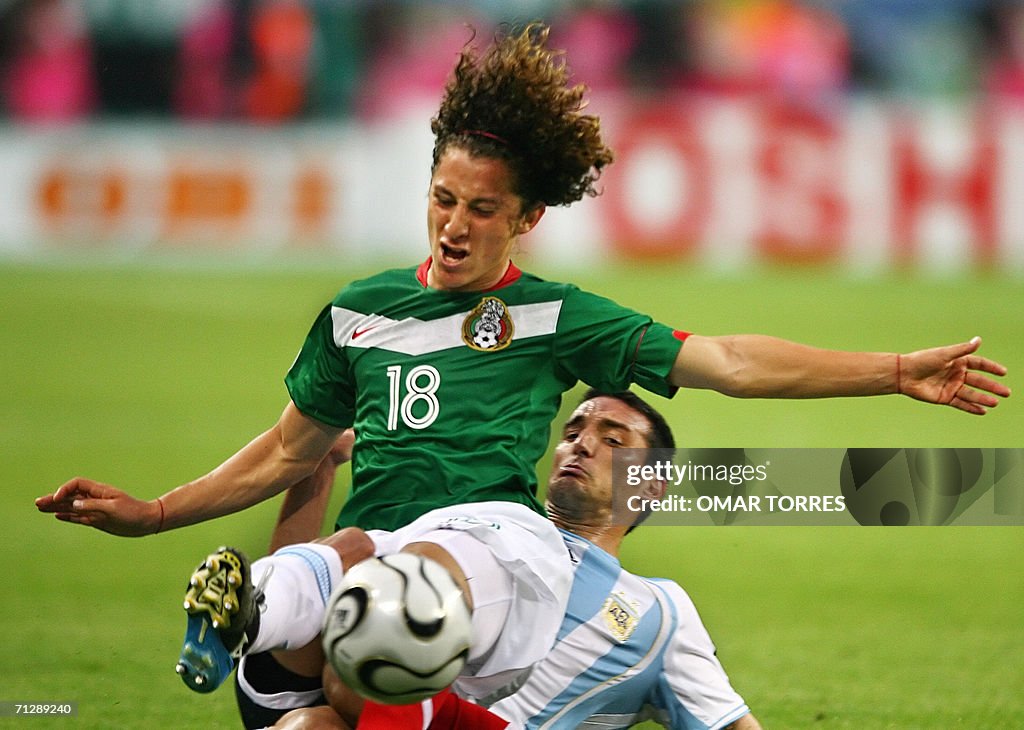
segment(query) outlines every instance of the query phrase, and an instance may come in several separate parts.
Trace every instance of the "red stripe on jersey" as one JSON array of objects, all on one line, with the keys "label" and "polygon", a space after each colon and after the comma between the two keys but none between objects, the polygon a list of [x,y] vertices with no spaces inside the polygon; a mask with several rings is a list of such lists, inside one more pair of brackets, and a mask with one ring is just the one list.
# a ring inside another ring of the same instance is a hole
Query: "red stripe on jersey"
[{"label": "red stripe on jersey", "polygon": [[416,273],[416,277],[423,287],[428,287],[428,274],[432,261],[432,257],[428,257],[417,269]]},{"label": "red stripe on jersey", "polygon": [[[495,285],[484,290],[486,292],[494,291],[511,284],[518,280],[521,276],[522,272],[511,260],[503,276]],[[428,257],[416,270],[416,277],[423,287],[428,287],[428,274],[432,261],[432,257]]]},{"label": "red stripe on jersey", "polygon": [[485,290],[483,290],[488,292],[496,290],[511,284],[518,280],[521,276],[522,272],[515,264],[510,261],[509,265],[501,279],[493,286]]},{"label": "red stripe on jersey", "polygon": [[690,332],[679,330],[673,330],[673,336],[680,341],[684,341],[693,334]]}]

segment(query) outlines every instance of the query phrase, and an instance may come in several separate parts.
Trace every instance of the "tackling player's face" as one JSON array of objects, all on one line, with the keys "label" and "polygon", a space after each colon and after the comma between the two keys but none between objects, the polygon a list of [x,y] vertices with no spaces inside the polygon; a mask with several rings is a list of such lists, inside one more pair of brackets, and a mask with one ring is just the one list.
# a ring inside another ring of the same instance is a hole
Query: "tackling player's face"
[{"label": "tackling player's face", "polygon": [[616,398],[602,396],[585,401],[577,408],[564,427],[561,440],[556,448],[547,492],[548,510],[566,522],[604,523],[611,516],[613,501],[612,453],[619,448],[647,448],[651,425],[645,416]]},{"label": "tackling player's face", "polygon": [[543,205],[524,213],[521,198],[513,192],[512,174],[507,164],[499,159],[472,156],[460,147],[450,147],[443,154],[437,165],[431,180],[428,207],[428,231],[432,260],[427,281],[432,288],[451,291],[482,291],[498,283],[508,268],[513,247],[518,236],[528,232],[536,225],[544,211]]}]

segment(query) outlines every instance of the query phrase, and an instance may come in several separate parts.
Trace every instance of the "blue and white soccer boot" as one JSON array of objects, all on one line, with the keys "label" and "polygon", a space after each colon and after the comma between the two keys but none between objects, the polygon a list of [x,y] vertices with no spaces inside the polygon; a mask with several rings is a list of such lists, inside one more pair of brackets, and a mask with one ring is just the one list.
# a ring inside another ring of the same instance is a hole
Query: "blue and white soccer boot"
[{"label": "blue and white soccer boot", "polygon": [[258,629],[262,591],[252,585],[249,561],[241,551],[228,547],[222,547],[207,557],[191,576],[183,605],[188,615],[186,633],[176,671],[190,689],[203,693],[212,692],[228,678]]}]

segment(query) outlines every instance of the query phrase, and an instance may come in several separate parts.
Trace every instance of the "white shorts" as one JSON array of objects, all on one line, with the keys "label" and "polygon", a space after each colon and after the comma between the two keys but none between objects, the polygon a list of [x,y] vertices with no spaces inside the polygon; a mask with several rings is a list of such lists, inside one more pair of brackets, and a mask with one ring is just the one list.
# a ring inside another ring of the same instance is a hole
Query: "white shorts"
[{"label": "white shorts", "polygon": [[[467,577],[474,604],[474,645],[467,668],[470,676],[458,680],[458,690],[473,697],[484,697],[544,657],[550,650],[565,611],[572,579],[570,557],[559,532],[549,520],[522,505],[506,502],[481,502],[438,509],[427,513],[408,525],[393,532],[374,530],[367,533],[374,541],[378,555],[393,553],[413,542],[434,542],[449,552]],[[483,636],[497,636],[487,655],[481,655],[477,640]]]}]

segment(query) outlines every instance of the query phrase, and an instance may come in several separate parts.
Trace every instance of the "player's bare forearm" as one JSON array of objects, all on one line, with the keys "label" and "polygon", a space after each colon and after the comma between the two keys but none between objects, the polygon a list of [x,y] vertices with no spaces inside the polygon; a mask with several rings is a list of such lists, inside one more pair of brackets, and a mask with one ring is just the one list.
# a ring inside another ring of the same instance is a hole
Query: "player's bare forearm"
[{"label": "player's bare forearm", "polygon": [[670,376],[672,384],[682,387],[712,389],[730,396],[753,398],[806,398],[875,395],[896,392],[896,354],[890,353],[849,352],[825,350],[764,335],[738,335],[715,337],[691,335],[680,350]]},{"label": "player's bare forearm", "polygon": [[687,339],[680,351],[669,378],[672,384],[683,387],[712,389],[736,397],[805,398],[880,395],[898,393],[926,402],[952,406],[980,416],[1010,394],[1010,389],[987,375],[1004,376],[1007,370],[1001,364],[975,354],[980,345],[980,337],[959,344],[922,350],[906,354],[825,350],[771,337],[756,335],[705,337],[694,335]]},{"label": "player's bare forearm", "polygon": [[310,477],[327,455],[340,431],[305,416],[290,402],[274,427],[260,435],[209,474],[163,495],[164,521],[163,530],[196,523],[239,511],[265,500]]},{"label": "player's bare forearm", "polygon": [[114,487],[83,478],[76,478],[64,484],[53,493],[35,500],[39,511],[52,513],[60,520],[90,526],[120,536],[139,536],[196,523],[245,509],[282,491],[311,474],[328,453],[340,430],[329,427],[305,416],[290,403],[276,425],[251,442],[213,471],[154,500],[140,500]]}]

